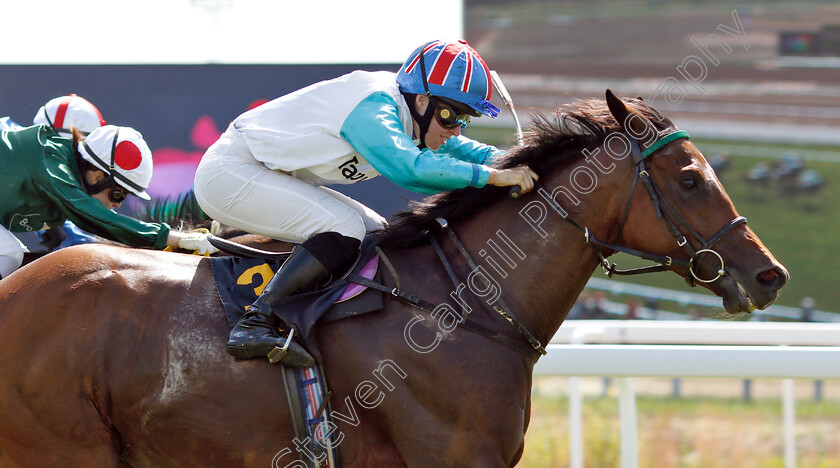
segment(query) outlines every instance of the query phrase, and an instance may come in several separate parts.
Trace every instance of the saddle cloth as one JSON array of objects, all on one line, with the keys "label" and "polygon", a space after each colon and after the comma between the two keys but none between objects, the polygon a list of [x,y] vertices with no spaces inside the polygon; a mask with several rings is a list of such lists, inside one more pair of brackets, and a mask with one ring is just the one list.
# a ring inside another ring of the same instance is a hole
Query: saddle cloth
[{"label": "saddle cloth", "polygon": [[[296,334],[317,360],[322,361],[317,345],[311,333],[317,323],[326,323],[355,315],[382,310],[382,293],[339,277],[316,290],[291,296],[280,301],[273,312],[286,323],[295,328]],[[212,257],[210,261],[215,283],[229,322],[232,328],[244,313],[246,307],[253,303],[279,268],[277,263],[255,258],[225,257]],[[363,242],[359,258],[351,272],[371,280],[378,280],[379,275],[378,264],[379,257],[375,250],[376,242],[371,235]]]},{"label": "saddle cloth", "polygon": [[[326,423],[331,423],[329,393],[321,366],[323,359],[311,332],[316,323],[326,323],[355,315],[381,310],[383,303],[382,292],[339,278],[314,291],[291,296],[279,304],[273,312],[286,323],[294,327],[303,343],[318,362],[313,367],[302,369],[283,368],[286,392],[296,436],[319,461],[314,461],[301,455],[299,463],[312,468],[338,468],[337,442],[334,435],[325,432]],[[254,301],[280,267],[276,262],[253,258],[229,257],[215,257],[210,259],[215,283],[231,327],[235,325],[244,312],[245,308]],[[375,250],[376,241],[370,235],[362,245],[360,256],[354,267],[347,271],[377,282],[379,257]]]}]

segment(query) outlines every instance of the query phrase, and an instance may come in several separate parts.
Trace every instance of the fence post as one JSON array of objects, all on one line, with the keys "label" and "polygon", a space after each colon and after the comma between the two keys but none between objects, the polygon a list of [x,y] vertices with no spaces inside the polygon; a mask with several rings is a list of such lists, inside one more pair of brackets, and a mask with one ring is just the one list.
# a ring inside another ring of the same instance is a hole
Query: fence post
[{"label": "fence post", "polygon": [[626,377],[618,378],[619,384],[620,441],[621,468],[638,468],[638,462],[637,413],[635,395],[632,383],[632,378]]},{"label": "fence post", "polygon": [[[570,432],[569,436],[570,446],[570,468],[584,468],[583,461],[583,433],[582,398],[580,388],[580,377],[570,377],[569,398],[569,406]],[[588,336],[605,333],[603,327],[594,327],[582,326],[574,330],[570,339],[570,344],[584,344]]]},{"label": "fence post", "polygon": [[752,401],[751,392],[751,379],[744,379],[743,384],[743,398],[746,403],[748,403]]},{"label": "fence post", "polygon": [[784,440],[785,464],[785,468],[796,468],[796,452],[795,419],[795,400],[794,383],[793,379],[782,379],[783,397]]},{"label": "fence post", "polygon": [[582,398],[580,392],[580,377],[570,377],[569,382],[569,415],[570,423],[569,428],[570,432],[569,436],[570,450],[570,468],[583,468],[583,451]]}]

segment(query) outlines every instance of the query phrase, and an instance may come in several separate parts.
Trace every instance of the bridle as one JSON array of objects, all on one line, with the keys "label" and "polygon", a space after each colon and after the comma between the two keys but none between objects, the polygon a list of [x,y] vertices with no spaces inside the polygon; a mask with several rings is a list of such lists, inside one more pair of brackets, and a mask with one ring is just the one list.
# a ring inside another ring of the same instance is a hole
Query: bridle
[{"label": "bridle", "polygon": [[[677,130],[659,138],[642,152],[639,140],[628,134],[635,169],[635,173],[622,216],[616,242],[620,241],[635,190],[640,180],[655,208],[657,217],[662,219],[679,246],[687,252],[689,259],[684,260],[637,250],[599,240],[588,229],[571,219],[541,183],[535,180],[535,189],[563,219],[584,233],[585,242],[595,251],[600,260],[600,265],[606,275],[629,275],[665,271],[673,267],[687,268],[690,273],[685,280],[692,286],[696,285],[695,281],[702,283],[713,283],[727,274],[723,257],[712,248],[723,236],[735,228],[747,222],[743,216],[736,217],[706,241],[667,200],[652,180],[645,165],[645,159],[670,142],[680,139],[690,139],[687,132]],[[513,340],[504,335],[470,320],[468,311],[464,310],[456,324],[524,354],[534,351],[540,354],[546,354],[545,348],[516,317],[500,296],[491,310],[513,326],[528,344]],[[357,275],[350,275],[349,280],[390,294],[395,298],[435,316],[437,312],[436,305],[423,300],[397,288],[389,288],[377,282],[368,280]],[[658,263],[657,265],[627,270],[618,270],[615,263],[610,264],[601,248],[614,252],[620,252]],[[445,219],[437,218],[440,227],[448,236],[472,271],[478,271],[478,266]],[[706,252],[718,258],[720,266],[715,277],[710,279],[701,278],[696,271],[700,256]],[[426,233],[445,269],[457,290],[462,285],[434,235]],[[701,248],[696,251],[678,226],[685,228]]]},{"label": "bridle", "polygon": [[[563,219],[584,232],[585,241],[598,255],[603,272],[609,277],[613,275],[634,275],[668,270],[672,267],[685,268],[691,274],[685,278],[689,286],[696,286],[695,281],[701,283],[713,283],[727,274],[724,261],[721,255],[712,248],[725,234],[748,221],[742,216],[736,217],[707,240],[672,206],[652,180],[645,164],[645,159],[672,141],[690,138],[686,131],[678,130],[660,137],[644,150],[641,150],[639,141],[631,135],[624,135],[629,139],[632,159],[635,167],[635,172],[622,215],[615,243],[609,243],[599,240],[585,227],[572,220],[553,198],[544,191],[543,196]],[[628,248],[617,244],[621,239],[635,190],[640,181],[655,208],[657,217],[664,221],[668,230],[680,246],[688,254],[689,260],[679,259]],[[599,247],[659,263],[656,265],[627,270],[619,270],[615,263],[610,263]],[[703,253],[713,255],[719,261],[720,267],[714,277],[709,279],[701,278],[696,270]],[[680,226],[685,229],[701,248],[695,250],[681,230]],[[537,184],[538,190],[546,191],[541,185]]]}]

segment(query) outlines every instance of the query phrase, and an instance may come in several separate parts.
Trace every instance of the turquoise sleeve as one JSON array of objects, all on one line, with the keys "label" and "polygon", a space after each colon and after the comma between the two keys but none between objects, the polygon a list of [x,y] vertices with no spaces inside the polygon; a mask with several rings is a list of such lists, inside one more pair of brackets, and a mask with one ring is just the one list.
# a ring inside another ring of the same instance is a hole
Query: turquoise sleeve
[{"label": "turquoise sleeve", "polygon": [[419,193],[429,194],[466,187],[484,187],[489,176],[488,168],[478,161],[485,159],[487,154],[482,155],[454,157],[448,153],[416,148],[411,137],[404,132],[397,105],[393,98],[385,93],[374,93],[360,102],[348,116],[341,128],[341,136],[382,175],[400,186]]},{"label": "turquoise sleeve", "polygon": [[498,156],[505,152],[493,146],[484,144],[468,138],[461,135],[462,136],[453,137],[447,140],[445,144],[437,152],[449,154],[452,157],[477,164],[488,165],[492,164]]}]

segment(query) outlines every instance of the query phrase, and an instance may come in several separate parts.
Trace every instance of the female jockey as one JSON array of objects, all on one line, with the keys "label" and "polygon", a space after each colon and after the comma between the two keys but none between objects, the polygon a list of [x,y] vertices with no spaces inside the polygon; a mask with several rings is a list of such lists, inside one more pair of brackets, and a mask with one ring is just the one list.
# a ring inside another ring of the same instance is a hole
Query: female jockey
[{"label": "female jockey", "polygon": [[[44,106],[40,107],[33,119],[33,125],[48,124],[63,138],[72,138],[71,130],[74,126],[82,135],[86,136],[95,129],[106,124],[98,108],[90,102],[75,93],[50,99]],[[51,250],[60,246],[64,247],[75,244],[97,242],[96,238],[82,231],[67,219],[62,226],[54,226],[46,230],[38,231],[38,236],[41,243]],[[25,128],[11,120],[10,117],[1,117],[0,122],[0,130],[17,130]]]},{"label": "female jockey", "polygon": [[134,247],[149,247],[161,249],[168,246],[213,253],[217,250],[209,244],[206,234],[172,232],[166,224],[147,223],[113,212],[130,193],[149,200],[145,192],[152,175],[152,155],[140,133],[131,128],[108,125],[94,129],[86,139],[75,129],[72,140],[60,137],[54,128],[48,125],[37,125],[19,130],[0,130],[0,277],[5,277],[21,266],[26,248],[11,232],[38,231],[70,220],[88,232]]},{"label": "female jockey", "polygon": [[523,192],[530,190],[537,175],[526,167],[499,170],[488,165],[501,150],[463,137],[460,130],[474,116],[496,116],[499,109],[489,102],[492,90],[488,66],[465,41],[453,42],[432,41],[415,50],[397,73],[356,71],[337,78],[312,85],[259,106],[237,117],[218,141],[208,149],[198,168],[195,180],[195,195],[205,213],[219,222],[257,234],[300,244],[231,331],[227,345],[228,352],[239,359],[266,356],[292,366],[310,366],[314,360],[301,346],[277,334],[271,307],[283,298],[313,286],[333,270],[354,257],[366,232],[382,229],[387,222],[373,210],[323,185],[356,183],[382,175],[404,188],[427,194],[468,187],[521,185]]}]

